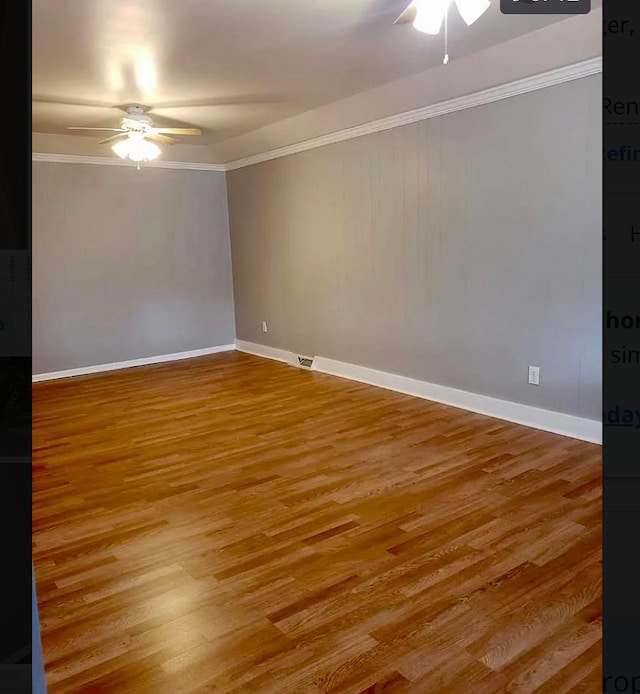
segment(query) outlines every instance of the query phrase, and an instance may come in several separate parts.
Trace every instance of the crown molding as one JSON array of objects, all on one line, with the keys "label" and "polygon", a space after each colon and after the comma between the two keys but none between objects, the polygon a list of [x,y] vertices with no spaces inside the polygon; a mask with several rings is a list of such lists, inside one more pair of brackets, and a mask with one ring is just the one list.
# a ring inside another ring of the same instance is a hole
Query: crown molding
[{"label": "crown molding", "polygon": [[[215,164],[191,162],[177,162],[158,160],[144,163],[144,168],[158,168],[224,172],[238,169],[347,140],[425,120],[449,113],[467,109],[597,74],[602,72],[602,56],[594,58],[517,80],[459,97],[331,133],[301,142],[229,162],[224,164]],[[114,157],[90,156],[33,152],[31,161],[133,167],[137,167],[136,163]]]},{"label": "crown molding", "polygon": [[467,109],[596,74],[602,72],[602,56],[594,58],[500,85],[467,95],[381,119],[266,152],[230,162],[224,165],[226,171],[237,169],[355,138],[417,122],[453,112]]},{"label": "crown molding", "polygon": [[[48,153],[38,153],[34,152],[32,155],[32,162],[45,162],[115,166],[137,168],[137,163],[114,157],[106,157]],[[191,162],[178,162],[159,160],[155,160],[150,162],[146,162],[141,165],[145,168],[154,168],[187,170],[210,171],[224,172],[226,167],[222,164],[214,164]]]}]

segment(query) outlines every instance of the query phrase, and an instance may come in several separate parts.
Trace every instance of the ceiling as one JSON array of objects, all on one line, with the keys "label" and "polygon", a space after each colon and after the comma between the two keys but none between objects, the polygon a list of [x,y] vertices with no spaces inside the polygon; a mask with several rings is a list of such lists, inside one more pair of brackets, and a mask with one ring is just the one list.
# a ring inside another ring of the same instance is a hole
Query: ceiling
[{"label": "ceiling", "polygon": [[69,136],[68,126],[115,127],[123,113],[116,106],[133,102],[149,106],[156,126],[194,126],[202,129],[202,137],[184,138],[191,145],[212,146],[371,89],[439,66],[444,71],[463,57],[568,18],[561,16],[501,15],[498,0],[471,28],[465,25],[454,10],[450,13],[449,34],[450,66],[442,66],[443,38],[418,33],[411,25],[393,25],[393,21],[410,0],[54,0],[33,0],[32,131]]}]

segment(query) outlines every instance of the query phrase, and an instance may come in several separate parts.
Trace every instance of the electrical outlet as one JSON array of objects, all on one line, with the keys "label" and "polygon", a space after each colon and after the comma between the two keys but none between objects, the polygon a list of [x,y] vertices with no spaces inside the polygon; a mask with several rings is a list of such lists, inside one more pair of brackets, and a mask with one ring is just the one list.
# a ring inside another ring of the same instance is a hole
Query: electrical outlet
[{"label": "electrical outlet", "polygon": [[540,368],[536,366],[529,366],[528,375],[528,383],[534,385],[539,385],[540,381]]},{"label": "electrical outlet", "polygon": [[262,331],[263,333],[267,333],[268,331],[267,323],[266,321],[262,321]]}]

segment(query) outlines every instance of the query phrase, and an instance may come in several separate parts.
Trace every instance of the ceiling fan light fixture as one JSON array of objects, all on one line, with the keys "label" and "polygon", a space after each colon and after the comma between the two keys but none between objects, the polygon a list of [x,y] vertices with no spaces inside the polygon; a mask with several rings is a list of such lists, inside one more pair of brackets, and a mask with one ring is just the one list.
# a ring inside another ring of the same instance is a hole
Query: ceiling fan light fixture
[{"label": "ceiling fan light fixture", "polygon": [[416,5],[416,14],[413,23],[413,27],[417,30],[427,34],[435,35],[439,34],[446,11],[449,0],[423,0]]},{"label": "ceiling fan light fixture", "polygon": [[467,25],[468,26],[472,25],[490,6],[490,0],[455,0],[456,6],[460,15]]},{"label": "ceiling fan light fixture", "polygon": [[153,143],[144,139],[133,141],[129,153],[129,159],[135,162],[142,162],[151,161],[155,159],[160,155],[161,151],[159,147]]},{"label": "ceiling fan light fixture", "polygon": [[124,159],[128,158],[130,147],[130,139],[125,139],[127,140],[122,140],[112,145],[112,149],[120,158]]},{"label": "ceiling fan light fixture", "polygon": [[123,159],[129,159],[135,162],[143,162],[155,160],[162,153],[158,146],[142,137],[130,136],[126,139],[112,145],[112,149],[117,155]]}]

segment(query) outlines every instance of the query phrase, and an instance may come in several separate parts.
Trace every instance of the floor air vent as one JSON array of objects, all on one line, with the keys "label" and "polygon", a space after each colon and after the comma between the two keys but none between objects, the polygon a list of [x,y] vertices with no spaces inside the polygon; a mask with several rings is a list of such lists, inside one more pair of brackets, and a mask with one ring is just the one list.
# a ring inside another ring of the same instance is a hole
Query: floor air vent
[{"label": "floor air vent", "polygon": [[290,364],[299,368],[310,370],[313,368],[313,359],[314,358],[300,355],[292,355],[289,362]]}]

